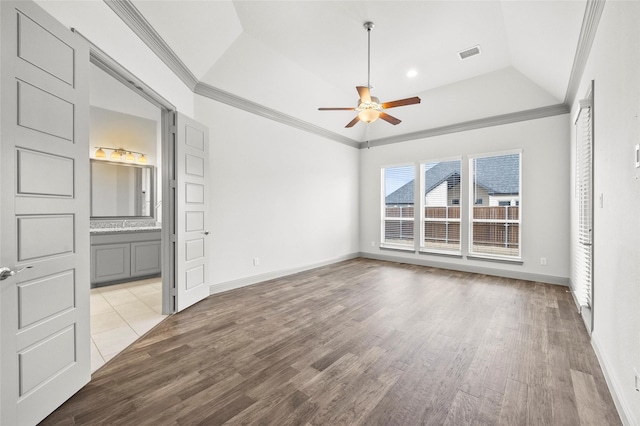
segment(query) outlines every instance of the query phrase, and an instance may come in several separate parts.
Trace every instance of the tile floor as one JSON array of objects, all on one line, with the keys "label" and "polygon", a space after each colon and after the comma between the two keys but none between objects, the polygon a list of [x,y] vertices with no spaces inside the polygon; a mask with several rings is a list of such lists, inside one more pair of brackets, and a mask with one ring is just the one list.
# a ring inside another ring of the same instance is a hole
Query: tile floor
[{"label": "tile floor", "polygon": [[162,312],[162,288],[161,277],[153,278],[91,289],[91,364],[92,372],[99,368],[125,348],[156,325],[166,317]]}]

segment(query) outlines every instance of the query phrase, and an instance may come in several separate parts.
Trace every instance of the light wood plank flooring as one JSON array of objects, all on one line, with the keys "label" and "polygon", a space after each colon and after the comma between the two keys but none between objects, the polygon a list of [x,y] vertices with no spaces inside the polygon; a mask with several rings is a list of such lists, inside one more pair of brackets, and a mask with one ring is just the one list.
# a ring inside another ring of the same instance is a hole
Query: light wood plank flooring
[{"label": "light wood plank flooring", "polygon": [[304,425],[619,425],[620,421],[576,307],[565,287],[363,259],[356,259],[213,296],[179,314],[171,316],[96,372],[88,385],[44,421],[43,425],[195,425],[242,424]]}]

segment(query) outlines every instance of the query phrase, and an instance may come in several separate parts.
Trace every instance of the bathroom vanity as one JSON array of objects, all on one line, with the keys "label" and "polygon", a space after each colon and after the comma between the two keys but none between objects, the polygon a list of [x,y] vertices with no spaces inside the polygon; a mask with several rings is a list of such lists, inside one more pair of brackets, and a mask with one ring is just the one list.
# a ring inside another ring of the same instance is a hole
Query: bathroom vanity
[{"label": "bathroom vanity", "polygon": [[157,276],[161,275],[161,227],[156,223],[155,207],[155,171],[154,166],[91,159],[91,233],[90,237],[91,275],[91,288]]},{"label": "bathroom vanity", "polygon": [[161,272],[161,232],[160,227],[145,227],[143,228],[112,228],[92,229],[91,234],[91,287],[96,287],[155,276],[159,276]]}]

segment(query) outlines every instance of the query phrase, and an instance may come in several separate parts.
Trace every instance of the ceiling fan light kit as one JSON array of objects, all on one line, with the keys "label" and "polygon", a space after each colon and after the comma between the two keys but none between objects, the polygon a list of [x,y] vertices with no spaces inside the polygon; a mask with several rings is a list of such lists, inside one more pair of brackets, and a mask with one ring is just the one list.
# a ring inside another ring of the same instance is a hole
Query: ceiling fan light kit
[{"label": "ceiling fan light kit", "polygon": [[357,86],[356,88],[360,96],[356,108],[318,108],[322,111],[333,110],[342,110],[357,111],[358,115],[344,127],[351,128],[359,121],[363,121],[366,123],[371,123],[380,118],[391,124],[396,125],[402,121],[383,112],[384,109],[408,105],[417,104],[421,102],[420,97],[414,97],[385,103],[381,103],[377,97],[371,96],[370,91],[372,87],[370,83],[370,33],[374,26],[374,22],[365,22],[363,27],[367,30],[368,42],[368,71],[367,86]]}]

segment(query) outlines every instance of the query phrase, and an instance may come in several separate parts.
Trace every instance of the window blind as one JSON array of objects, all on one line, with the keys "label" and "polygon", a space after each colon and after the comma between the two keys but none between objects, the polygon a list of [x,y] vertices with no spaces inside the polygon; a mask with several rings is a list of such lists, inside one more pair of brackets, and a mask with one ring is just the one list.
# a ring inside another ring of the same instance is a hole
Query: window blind
[{"label": "window blind", "polygon": [[422,164],[423,192],[421,213],[422,220],[421,243],[420,247],[421,251],[439,251],[459,253],[461,249],[460,228],[460,213],[461,183],[460,178],[461,160],[453,160],[451,161],[430,162]]},{"label": "window blind", "polygon": [[415,178],[415,166],[401,166],[399,167],[390,167],[382,169],[383,190],[382,215],[382,246],[411,249],[414,249],[414,200]]},{"label": "window blind", "polygon": [[578,193],[578,240],[576,246],[575,268],[576,292],[576,297],[580,306],[591,307],[592,303],[591,297],[592,293],[592,236],[593,226],[592,175],[592,106],[590,97],[580,102],[580,111],[576,123],[576,189]]},{"label": "window blind", "polygon": [[520,257],[521,241],[520,221],[521,215],[521,202],[520,168],[521,154],[511,154],[475,157],[470,162],[472,180],[471,199],[475,201],[471,207],[470,216],[472,220],[470,232],[470,240],[469,253],[495,257]]}]

